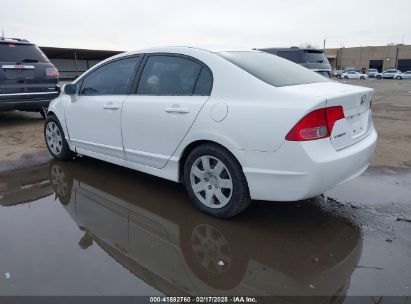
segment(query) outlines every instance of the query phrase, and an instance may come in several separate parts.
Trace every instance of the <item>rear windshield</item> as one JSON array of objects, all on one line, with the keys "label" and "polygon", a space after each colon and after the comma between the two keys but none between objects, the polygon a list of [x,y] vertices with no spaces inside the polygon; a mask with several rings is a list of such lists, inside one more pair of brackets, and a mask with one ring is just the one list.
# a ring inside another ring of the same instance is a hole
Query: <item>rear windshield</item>
[{"label": "rear windshield", "polygon": [[322,76],[288,60],[279,57],[265,52],[253,51],[230,51],[216,53],[219,55],[252,75],[265,82],[276,87],[313,83],[330,81],[330,80]]},{"label": "rear windshield", "polygon": [[47,58],[41,51],[37,46],[29,44],[22,44],[4,43],[0,43],[0,62],[10,62],[17,63],[22,62],[20,63],[28,62],[26,63],[34,62],[32,63],[39,62],[48,62]]},{"label": "rear windshield", "polygon": [[305,51],[305,58],[307,63],[320,63],[327,64],[329,63],[327,58],[323,52],[309,51]]}]

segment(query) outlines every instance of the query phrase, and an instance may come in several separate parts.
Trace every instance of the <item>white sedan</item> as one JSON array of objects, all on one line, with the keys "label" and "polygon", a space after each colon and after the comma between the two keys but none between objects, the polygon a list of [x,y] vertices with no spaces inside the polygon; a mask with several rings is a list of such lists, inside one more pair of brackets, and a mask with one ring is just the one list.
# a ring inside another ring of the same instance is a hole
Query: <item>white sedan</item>
[{"label": "white sedan", "polygon": [[341,74],[341,78],[346,79],[367,79],[370,77],[366,74],[365,74],[355,71],[349,71]]},{"label": "white sedan", "polygon": [[405,79],[411,79],[411,71],[407,71],[402,73],[401,72],[394,74],[393,78],[394,78],[398,80]]},{"label": "white sedan", "polygon": [[78,153],[184,184],[193,203],[206,213],[219,217],[231,217],[246,209],[251,200],[292,201],[314,197],[333,187],[362,173],[367,167],[375,148],[377,135],[373,125],[370,107],[373,89],[337,83],[285,59],[261,51],[235,51],[215,52],[189,47],[165,47],[125,53],[110,58],[93,67],[64,88],[60,96],[51,102],[44,128],[45,139],[50,153],[58,160],[72,160]]}]

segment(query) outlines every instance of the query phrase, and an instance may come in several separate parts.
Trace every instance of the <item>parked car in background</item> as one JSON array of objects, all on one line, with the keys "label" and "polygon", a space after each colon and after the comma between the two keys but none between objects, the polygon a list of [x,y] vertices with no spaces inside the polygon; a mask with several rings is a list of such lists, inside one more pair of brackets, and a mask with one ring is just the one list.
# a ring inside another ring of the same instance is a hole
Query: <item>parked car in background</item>
[{"label": "parked car in background", "polygon": [[390,79],[394,78],[394,76],[402,72],[396,69],[389,69],[387,70],[386,70],[381,73],[376,74],[375,78],[376,77],[378,79]]},{"label": "parked car in background", "polygon": [[58,96],[60,92],[58,85],[58,71],[54,66],[37,46],[23,39],[0,37],[0,111],[18,110],[27,111],[38,111],[45,117],[43,109],[47,108],[51,100]]},{"label": "parked car in background", "polygon": [[340,78],[347,79],[367,79],[369,78],[367,74],[362,73],[355,71],[348,71],[341,74]]},{"label": "parked car in background", "polygon": [[323,50],[314,49],[308,48],[304,48],[292,47],[290,48],[270,48],[258,49],[261,51],[276,55],[301,65],[319,74],[328,78],[332,78],[332,69],[326,56]]},{"label": "parked car in background", "polygon": [[369,69],[368,72],[368,76],[371,77],[376,77],[376,75],[380,72],[376,69]]},{"label": "parked car in background", "polygon": [[345,74],[351,71],[352,71],[356,72],[361,73],[361,70],[353,68],[347,68],[343,70],[337,70],[337,72],[333,75],[337,78],[340,79],[342,78],[342,74]]},{"label": "parked car in background", "polygon": [[333,70],[333,71],[332,73],[333,77],[339,78],[337,77],[342,75],[340,74],[342,74],[344,70]]},{"label": "parked car in background", "polygon": [[398,73],[394,74],[393,78],[400,80],[403,79],[411,79],[411,71],[407,71],[403,73]]},{"label": "parked car in background", "polygon": [[110,58],[96,65],[79,77],[71,84],[65,84],[63,94],[51,102],[44,128],[45,141],[52,156],[60,160],[72,160],[77,153],[127,167],[177,182],[183,181],[189,195],[196,207],[211,215],[225,218],[233,216],[246,209],[252,200],[291,201],[314,197],[342,182],[360,175],[367,167],[376,145],[377,134],[373,126],[370,107],[373,89],[335,82],[285,59],[259,51],[237,51],[215,52],[189,47],[164,47],[125,53]]}]

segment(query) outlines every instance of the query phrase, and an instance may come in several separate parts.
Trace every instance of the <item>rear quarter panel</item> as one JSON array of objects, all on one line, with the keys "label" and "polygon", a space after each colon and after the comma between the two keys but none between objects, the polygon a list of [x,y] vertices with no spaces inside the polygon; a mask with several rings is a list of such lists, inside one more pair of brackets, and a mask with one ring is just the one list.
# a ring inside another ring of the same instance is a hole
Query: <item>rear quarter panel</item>
[{"label": "rear quarter panel", "polygon": [[[212,69],[214,80],[213,88],[210,98],[203,107],[194,123],[173,156],[178,156],[188,144],[197,140],[208,140],[217,142],[229,149],[234,149],[260,151],[276,151],[284,143],[286,134],[305,114],[316,108],[325,106],[325,101],[320,98],[300,95],[282,91],[260,80],[217,55],[213,60],[203,61]],[[213,106],[221,103],[227,105],[227,116],[220,122],[215,121],[212,117]]]}]

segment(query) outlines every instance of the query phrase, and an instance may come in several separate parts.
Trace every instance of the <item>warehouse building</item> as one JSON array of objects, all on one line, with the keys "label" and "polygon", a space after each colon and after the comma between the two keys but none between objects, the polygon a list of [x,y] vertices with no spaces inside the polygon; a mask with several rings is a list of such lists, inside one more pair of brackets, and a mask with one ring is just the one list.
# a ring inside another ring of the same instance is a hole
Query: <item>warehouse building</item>
[{"label": "warehouse building", "polygon": [[387,69],[395,68],[404,71],[411,70],[411,45],[389,45],[385,46],[373,46],[344,48],[331,48],[324,50],[327,56],[333,69],[342,70],[340,69],[351,68],[362,69],[367,70],[371,68],[375,68],[380,72]]},{"label": "warehouse building", "polygon": [[[390,45],[388,46],[374,46],[343,48],[329,48],[325,50],[327,56],[333,69],[341,70],[347,68],[363,69],[367,71],[369,68],[374,68],[381,72],[381,71],[392,68],[396,68],[402,71],[406,71],[411,70],[411,45]],[[53,64],[56,66],[60,73],[60,79],[67,80],[74,79],[95,64],[109,57],[122,53],[121,51],[98,50],[68,48],[46,47],[40,47]]]},{"label": "warehouse building", "polygon": [[39,47],[56,67],[59,71],[60,79],[65,80],[69,80],[74,79],[91,67],[101,61],[107,58],[121,53],[121,51],[94,50],[86,49],[62,48],[52,47]]}]

